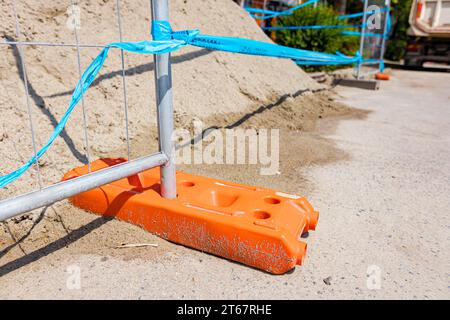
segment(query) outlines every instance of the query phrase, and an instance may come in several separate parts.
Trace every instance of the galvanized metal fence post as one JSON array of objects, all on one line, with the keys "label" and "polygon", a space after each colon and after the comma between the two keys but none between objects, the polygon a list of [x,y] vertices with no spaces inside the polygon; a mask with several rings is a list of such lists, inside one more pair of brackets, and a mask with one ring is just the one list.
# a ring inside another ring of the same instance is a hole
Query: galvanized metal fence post
[{"label": "galvanized metal fence post", "polygon": [[391,0],[385,0],[385,10],[386,8],[385,15],[384,24],[382,41],[380,51],[380,59],[379,70],[381,73],[381,60],[385,59],[384,58],[386,42],[387,39],[386,38],[388,30],[388,22],[390,11]]},{"label": "galvanized metal fence post", "polygon": [[[167,156],[168,160],[160,169],[161,175],[161,195],[165,198],[176,198],[176,181],[175,158],[175,150],[172,138],[173,132],[173,108],[172,85],[170,53],[165,54],[154,55],[155,69],[155,81],[157,105],[157,113],[159,140],[159,150]],[[168,20],[168,0],[151,0],[152,12],[152,21],[164,20]]]},{"label": "galvanized metal fence post", "polygon": [[[365,31],[366,29],[367,18],[368,0],[364,0],[364,4],[363,19],[362,23],[361,32],[360,44],[359,53],[362,60],[364,56]],[[357,70],[356,79],[360,80],[361,68],[362,62],[359,62],[357,66]]]}]

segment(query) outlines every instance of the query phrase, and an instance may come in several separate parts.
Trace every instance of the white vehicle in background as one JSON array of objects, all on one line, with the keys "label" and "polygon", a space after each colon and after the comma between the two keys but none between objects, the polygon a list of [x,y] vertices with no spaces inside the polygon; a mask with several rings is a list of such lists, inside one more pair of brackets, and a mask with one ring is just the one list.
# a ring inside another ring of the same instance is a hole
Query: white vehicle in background
[{"label": "white vehicle in background", "polygon": [[410,66],[423,66],[423,64],[429,62],[450,65],[450,0],[413,0],[409,20],[410,27],[408,30],[408,43],[405,55],[405,65]]}]

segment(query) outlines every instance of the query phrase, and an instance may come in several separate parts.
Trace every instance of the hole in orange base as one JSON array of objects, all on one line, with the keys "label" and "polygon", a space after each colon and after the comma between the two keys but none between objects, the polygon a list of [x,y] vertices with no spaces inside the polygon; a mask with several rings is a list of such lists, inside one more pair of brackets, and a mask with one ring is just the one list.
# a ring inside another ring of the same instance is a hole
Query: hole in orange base
[{"label": "hole in orange base", "polygon": [[280,202],[280,200],[276,198],[272,197],[267,197],[263,199],[265,200],[264,201],[269,204],[279,204]]},{"label": "hole in orange base", "polygon": [[254,217],[258,219],[269,219],[271,216],[268,212],[259,210],[255,210],[257,211],[254,211]]},{"label": "hole in orange base", "polygon": [[195,183],[194,183],[190,181],[184,181],[180,183],[182,184],[181,185],[185,187],[191,187],[195,186]]}]

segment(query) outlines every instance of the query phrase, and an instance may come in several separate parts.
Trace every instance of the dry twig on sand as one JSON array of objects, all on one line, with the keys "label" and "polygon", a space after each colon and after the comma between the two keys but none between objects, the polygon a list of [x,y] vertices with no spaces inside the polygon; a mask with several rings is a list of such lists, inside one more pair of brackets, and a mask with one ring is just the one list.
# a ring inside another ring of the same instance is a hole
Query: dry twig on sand
[{"label": "dry twig on sand", "polygon": [[128,244],[123,243],[115,247],[116,249],[129,248],[147,247],[158,247],[158,245],[156,244],[146,243]]}]

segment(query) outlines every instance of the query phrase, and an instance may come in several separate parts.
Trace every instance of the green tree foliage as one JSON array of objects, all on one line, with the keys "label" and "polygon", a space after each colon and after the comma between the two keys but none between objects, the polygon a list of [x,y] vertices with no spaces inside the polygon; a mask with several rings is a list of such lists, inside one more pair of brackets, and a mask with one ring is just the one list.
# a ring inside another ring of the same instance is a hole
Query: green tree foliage
[{"label": "green tree foliage", "polygon": [[[293,30],[280,30],[276,32],[276,42],[282,45],[319,52],[335,53],[336,51],[353,56],[358,49],[358,37],[350,37],[341,35],[342,29],[335,28],[331,29],[315,29]],[[308,6],[296,11],[292,15],[281,17],[278,21],[278,26],[302,26],[325,25],[347,25],[348,21],[338,19],[338,15],[331,5],[318,5],[315,9],[314,6]],[[306,70],[313,70],[324,69],[329,70],[337,67],[328,66],[326,67],[307,67]]]},{"label": "green tree foliage", "polygon": [[408,23],[412,2],[412,0],[393,0],[392,3],[393,29],[388,42],[385,54],[385,58],[392,60],[397,61],[403,58],[405,50],[407,43],[407,30],[409,27],[409,21]]}]

